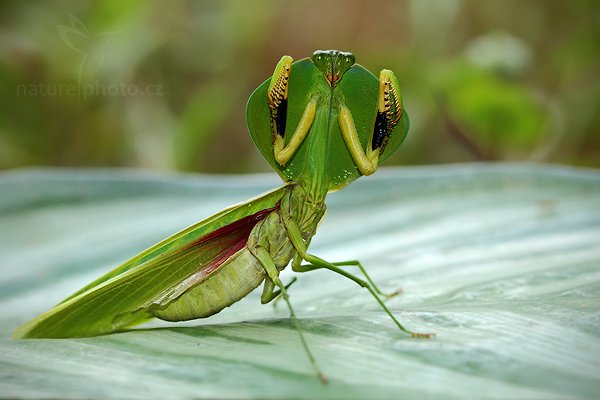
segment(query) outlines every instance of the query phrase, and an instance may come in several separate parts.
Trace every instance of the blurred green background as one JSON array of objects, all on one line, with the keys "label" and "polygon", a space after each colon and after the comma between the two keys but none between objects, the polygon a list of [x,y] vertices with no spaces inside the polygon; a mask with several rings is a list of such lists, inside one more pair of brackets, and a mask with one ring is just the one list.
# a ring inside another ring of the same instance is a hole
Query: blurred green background
[{"label": "blurred green background", "polygon": [[118,166],[156,169],[235,173],[270,170],[254,147],[245,127],[245,104],[250,92],[269,76],[280,57],[286,53],[299,60],[316,50],[334,48],[355,53],[358,62],[376,73],[383,68],[392,69],[398,77],[413,125],[406,144],[387,164],[428,164],[485,160],[523,160],[600,167],[599,103],[600,99],[600,1],[529,0],[297,1],[109,1],[2,2],[0,6],[0,169],[30,166]]}]

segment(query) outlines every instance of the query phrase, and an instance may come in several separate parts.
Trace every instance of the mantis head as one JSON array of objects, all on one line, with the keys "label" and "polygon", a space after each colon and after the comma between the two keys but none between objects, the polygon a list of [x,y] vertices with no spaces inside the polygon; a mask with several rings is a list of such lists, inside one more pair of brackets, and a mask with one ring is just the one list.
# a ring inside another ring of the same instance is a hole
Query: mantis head
[{"label": "mantis head", "polygon": [[323,74],[329,85],[333,88],[341,79],[344,73],[352,67],[355,63],[355,56],[349,52],[343,52],[336,50],[329,50],[325,51],[319,50],[314,52],[311,58],[312,61]]}]

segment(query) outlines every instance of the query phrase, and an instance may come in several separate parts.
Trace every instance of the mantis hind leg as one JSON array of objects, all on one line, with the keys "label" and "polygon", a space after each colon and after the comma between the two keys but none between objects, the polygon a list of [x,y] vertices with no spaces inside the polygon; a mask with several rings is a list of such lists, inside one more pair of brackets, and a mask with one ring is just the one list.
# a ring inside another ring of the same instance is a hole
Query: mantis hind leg
[{"label": "mantis hind leg", "polygon": [[[293,324],[299,334],[303,346],[311,364],[315,370],[319,379],[324,384],[328,382],[326,378],[317,365],[314,357],[308,346],[290,301],[286,286],[284,286],[279,277],[279,271],[275,265],[269,252],[263,247],[256,247],[252,252],[266,271],[268,278],[266,278],[275,284],[279,289],[283,298],[287,304]],[[265,285],[265,290],[270,291],[272,295],[276,293],[271,289],[267,289],[267,285]],[[292,281],[288,286],[291,285]]]},{"label": "mantis hind leg", "polygon": [[[282,296],[283,292],[279,289],[275,290],[276,286],[271,279],[267,277],[264,284],[263,291],[261,297],[261,304],[267,304],[273,300],[278,301]],[[297,281],[297,277],[293,277],[288,284],[283,287],[288,290],[290,286]]]}]

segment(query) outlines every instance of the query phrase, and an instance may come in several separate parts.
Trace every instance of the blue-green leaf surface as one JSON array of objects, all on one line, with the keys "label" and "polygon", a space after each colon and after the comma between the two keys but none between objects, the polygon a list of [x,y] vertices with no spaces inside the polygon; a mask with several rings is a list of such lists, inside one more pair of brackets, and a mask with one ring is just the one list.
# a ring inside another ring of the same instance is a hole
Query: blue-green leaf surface
[{"label": "blue-green leaf surface", "polygon": [[[328,213],[313,242],[310,251],[328,260],[360,259],[383,289],[403,288],[403,294],[387,302],[404,325],[418,331],[438,333],[434,340],[414,340],[400,333],[364,290],[325,270],[301,275],[290,293],[307,339],[331,384],[324,386],[315,378],[284,307],[261,306],[257,292],[212,318],[176,324],[157,321],[138,330],[95,338],[15,341],[9,337],[14,329],[128,258],[161,239],[236,202],[243,201],[280,184],[273,175],[227,177],[147,175],[125,171],[26,170],[0,173],[0,397],[41,398],[416,398],[539,399],[594,398],[600,393],[600,173],[553,166],[505,165],[462,165],[381,170],[328,197]],[[293,275],[285,270],[284,282]]]}]

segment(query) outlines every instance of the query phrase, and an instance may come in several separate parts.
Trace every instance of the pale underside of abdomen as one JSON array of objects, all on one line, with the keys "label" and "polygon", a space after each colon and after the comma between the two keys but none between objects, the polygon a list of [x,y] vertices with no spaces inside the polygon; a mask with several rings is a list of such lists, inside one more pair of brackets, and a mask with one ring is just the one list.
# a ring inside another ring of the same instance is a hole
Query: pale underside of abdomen
[{"label": "pale underside of abdomen", "polygon": [[246,246],[219,267],[218,272],[212,274],[200,284],[188,290],[182,295],[166,304],[151,306],[148,311],[157,318],[169,321],[180,321],[208,317],[215,314],[244,297],[259,286],[265,278],[265,271],[258,261],[250,252]]}]

